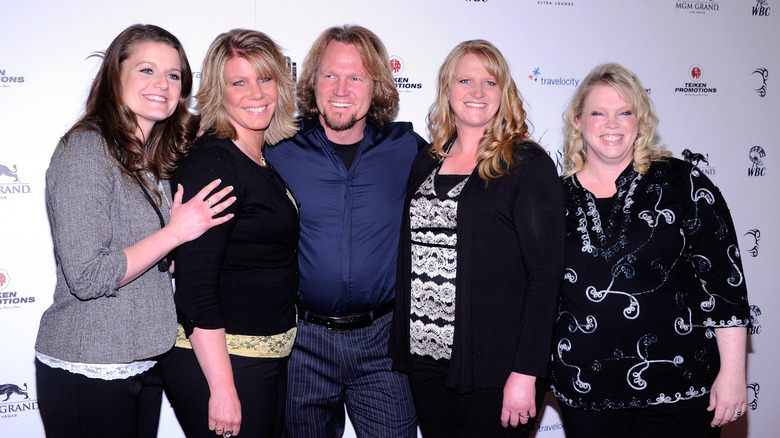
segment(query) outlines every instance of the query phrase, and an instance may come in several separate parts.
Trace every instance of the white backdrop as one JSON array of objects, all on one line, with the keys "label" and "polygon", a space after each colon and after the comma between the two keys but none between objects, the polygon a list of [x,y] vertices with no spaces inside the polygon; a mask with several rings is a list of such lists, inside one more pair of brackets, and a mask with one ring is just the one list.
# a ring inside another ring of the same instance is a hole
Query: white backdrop
[{"label": "white backdrop", "polygon": [[[0,389],[0,436],[44,437],[36,400],[33,347],[40,314],[50,305],[55,279],[50,233],[44,205],[44,176],[54,145],[79,115],[99,60],[88,55],[104,49],[121,30],[133,23],[156,23],[181,38],[196,76],[209,43],[218,34],[235,27],[255,28],[275,37],[298,68],[315,36],[331,25],[356,22],[373,30],[383,39],[398,68],[396,79],[401,95],[400,120],[412,120],[419,134],[427,136],[423,119],[434,96],[436,71],[448,52],[460,41],[476,38],[490,39],[508,58],[535,128],[534,137],[557,159],[561,143],[561,113],[579,80],[597,63],[614,60],[637,72],[655,103],[661,122],[660,134],[678,158],[685,149],[699,155],[698,165],[719,185],[730,206],[738,232],[755,321],[749,340],[748,372],[750,412],[724,432],[725,437],[776,437],[780,422],[775,410],[780,402],[777,379],[771,377],[780,357],[775,339],[780,336],[774,315],[780,301],[771,282],[780,258],[780,239],[771,218],[780,213],[780,197],[770,188],[778,186],[777,136],[768,132],[780,112],[780,54],[780,0],[329,0],[268,1],[258,0],[187,1],[137,0],[130,2],[81,0],[77,3],[31,0],[4,3],[0,9],[0,146]],[[538,424],[537,438],[564,437],[554,402],[549,401]],[[183,437],[170,408],[164,405],[160,437]]]}]

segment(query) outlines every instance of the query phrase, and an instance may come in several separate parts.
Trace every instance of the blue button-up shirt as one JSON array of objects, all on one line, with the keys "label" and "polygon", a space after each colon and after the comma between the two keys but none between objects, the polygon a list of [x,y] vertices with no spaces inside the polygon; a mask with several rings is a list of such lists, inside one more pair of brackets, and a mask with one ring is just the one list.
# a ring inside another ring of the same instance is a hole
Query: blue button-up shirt
[{"label": "blue button-up shirt", "polygon": [[315,313],[332,316],[341,316],[369,311],[395,298],[396,263],[403,205],[412,161],[417,153],[427,143],[413,131],[412,123],[396,122],[381,126],[368,122],[353,165],[348,169],[333,149],[318,118],[301,121],[301,130],[293,137],[265,150],[264,155],[288,183],[293,194],[300,203],[300,229],[299,256],[300,278],[299,294],[301,308]]}]

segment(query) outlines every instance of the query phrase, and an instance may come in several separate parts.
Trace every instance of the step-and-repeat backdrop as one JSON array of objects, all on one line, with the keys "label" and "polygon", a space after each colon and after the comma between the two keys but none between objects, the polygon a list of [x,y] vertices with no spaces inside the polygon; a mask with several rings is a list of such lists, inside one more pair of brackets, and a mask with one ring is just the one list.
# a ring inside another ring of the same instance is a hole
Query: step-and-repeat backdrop
[{"label": "step-and-repeat backdrop", "polygon": [[[300,0],[293,2],[277,0],[168,1],[136,0],[131,2],[31,0],[4,2],[0,13],[0,193],[0,436],[44,437],[36,397],[33,348],[40,315],[51,302],[55,278],[50,230],[44,204],[44,174],[56,142],[82,112],[87,89],[98,68],[100,51],[125,27],[136,22],[158,24],[180,37],[189,56],[197,88],[201,62],[209,44],[220,32],[239,27],[265,31],[283,46],[295,73],[316,36],[331,24],[356,23],[374,30],[386,43],[402,102],[398,120],[411,120],[420,134],[427,137],[424,118],[434,96],[436,71],[450,49],[463,40],[481,38],[492,41],[510,61],[515,81],[524,96],[536,138],[557,161],[561,158],[561,113],[582,77],[597,63],[614,60],[637,72],[649,92],[661,121],[660,133],[675,155],[693,161],[720,187],[730,205],[739,236],[750,295],[753,323],[750,329],[748,365],[749,414],[725,429],[725,437],[776,437],[780,422],[776,408],[780,403],[776,371],[780,356],[777,350],[779,302],[776,283],[780,246],[778,233],[780,156],[776,131],[780,109],[780,0]],[[564,429],[554,401],[548,399],[535,436],[546,438],[564,437]],[[183,437],[169,406],[164,402],[160,437]]]}]

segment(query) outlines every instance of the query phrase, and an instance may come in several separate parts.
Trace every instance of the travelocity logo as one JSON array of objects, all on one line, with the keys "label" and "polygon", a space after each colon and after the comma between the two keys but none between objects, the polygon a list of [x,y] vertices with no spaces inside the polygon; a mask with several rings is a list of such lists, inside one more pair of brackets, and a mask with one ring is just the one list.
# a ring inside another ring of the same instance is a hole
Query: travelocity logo
[{"label": "travelocity logo", "polygon": [[528,77],[528,78],[534,82],[544,86],[566,86],[577,87],[580,81],[580,80],[573,77],[567,77],[555,74],[551,75],[543,74],[540,67],[536,67]]}]

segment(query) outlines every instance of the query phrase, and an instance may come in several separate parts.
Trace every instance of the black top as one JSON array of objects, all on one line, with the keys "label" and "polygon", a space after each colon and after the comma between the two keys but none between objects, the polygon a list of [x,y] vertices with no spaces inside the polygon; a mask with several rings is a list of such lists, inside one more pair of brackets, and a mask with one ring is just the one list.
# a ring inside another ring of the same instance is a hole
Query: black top
[{"label": "black top", "polygon": [[353,144],[340,144],[330,141],[330,144],[334,151],[340,158],[343,162],[348,171],[351,167],[357,154],[361,142],[357,142]]},{"label": "black top", "polygon": [[561,303],[554,339],[554,361],[552,367],[552,390],[561,402],[573,407],[595,410],[639,407],[699,397],[707,394],[719,369],[719,358],[714,327],[747,326],[749,313],[745,284],[734,227],[726,204],[718,189],[698,169],[680,160],[669,158],[652,164],[646,175],[639,175],[630,164],[616,181],[617,193],[612,199],[598,200],[578,182],[576,175],[564,180],[567,216],[566,255],[566,275],[562,286]]},{"label": "black top", "polygon": [[185,202],[207,184],[217,178],[222,180],[219,189],[232,184],[237,201],[222,214],[234,213],[235,217],[226,223],[210,229],[199,238],[180,246],[175,252],[176,289],[175,298],[179,320],[189,337],[195,327],[207,329],[225,328],[227,333],[249,335],[271,335],[283,333],[295,325],[295,311],[294,302],[298,283],[297,244],[299,231],[297,208],[286,190],[286,184],[271,166],[262,167],[248,157],[229,139],[221,139],[207,132],[197,140],[192,151],[174,177],[172,185],[183,184]]},{"label": "black top", "polygon": [[[563,191],[554,164],[542,148],[532,142],[524,142],[517,145],[513,156],[520,166],[486,185],[475,169],[458,198],[457,219],[457,247],[455,330],[447,386],[463,393],[476,387],[502,388],[512,371],[537,376],[546,376],[558,292],[563,273],[564,218]],[[399,278],[391,350],[396,368],[405,371],[409,369],[410,275],[411,271],[410,250],[409,199],[438,163],[423,150],[415,160],[409,185],[399,257]]]}]

